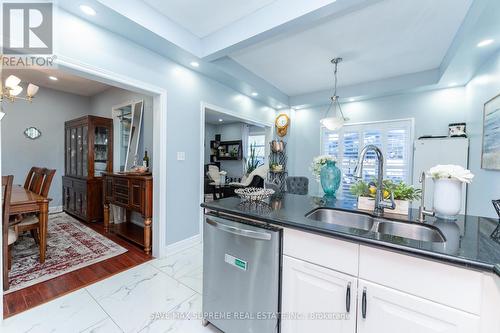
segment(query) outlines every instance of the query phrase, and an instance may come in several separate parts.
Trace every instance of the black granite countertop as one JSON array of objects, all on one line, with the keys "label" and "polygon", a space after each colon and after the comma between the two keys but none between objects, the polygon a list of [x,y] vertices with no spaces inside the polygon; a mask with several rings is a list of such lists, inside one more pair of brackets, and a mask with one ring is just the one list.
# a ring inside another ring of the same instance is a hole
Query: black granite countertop
[{"label": "black granite countertop", "polygon": [[[250,218],[271,224],[294,228],[367,244],[388,248],[401,252],[408,253],[477,269],[494,272],[500,276],[500,239],[495,239],[491,236],[496,229],[499,234],[499,220],[474,216],[458,216],[457,220],[451,221],[428,217],[426,223],[439,229],[446,239],[444,243],[418,241],[359,229],[326,223],[306,218],[306,214],[317,208],[322,207],[351,211],[357,211],[355,200],[327,199],[316,197],[285,194],[263,202],[254,203],[244,202],[239,198],[233,197],[202,204],[203,207],[216,212],[227,213],[237,216]],[[418,210],[412,209],[404,221],[415,221],[418,217]],[[390,215],[386,209],[385,218],[401,220],[401,215]]]}]

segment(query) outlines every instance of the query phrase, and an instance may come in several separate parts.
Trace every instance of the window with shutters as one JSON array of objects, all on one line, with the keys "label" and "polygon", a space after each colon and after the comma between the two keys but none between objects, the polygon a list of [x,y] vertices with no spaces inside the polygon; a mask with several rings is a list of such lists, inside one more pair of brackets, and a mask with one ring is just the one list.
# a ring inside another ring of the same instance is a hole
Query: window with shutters
[{"label": "window with shutters", "polygon": [[[338,165],[342,171],[342,182],[340,192],[345,198],[350,196],[349,190],[355,180],[352,175],[358,159],[358,154],[365,145],[371,144],[375,145],[381,149],[384,155],[384,178],[389,178],[395,181],[404,181],[406,184],[411,182],[412,135],[413,121],[410,119],[404,120],[376,122],[357,124],[349,124],[336,131],[330,131],[322,127],[321,154],[330,155],[337,157]],[[365,158],[363,172],[363,178],[370,182],[377,174],[377,162],[375,152],[369,151]]]}]

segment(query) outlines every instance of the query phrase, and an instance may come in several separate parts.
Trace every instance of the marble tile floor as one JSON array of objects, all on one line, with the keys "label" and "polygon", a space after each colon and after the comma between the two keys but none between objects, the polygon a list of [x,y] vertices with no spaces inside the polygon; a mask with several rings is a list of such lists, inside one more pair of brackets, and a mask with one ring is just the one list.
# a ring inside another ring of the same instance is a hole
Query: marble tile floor
[{"label": "marble tile floor", "polygon": [[196,245],[186,250],[170,255],[165,258],[153,260],[39,306],[7,319],[0,326],[0,333],[19,333],[24,332],[37,333],[60,332],[64,333],[81,332],[91,333],[138,332],[201,333],[221,333],[214,326],[202,327],[200,318],[201,308],[202,274],[202,245]]}]

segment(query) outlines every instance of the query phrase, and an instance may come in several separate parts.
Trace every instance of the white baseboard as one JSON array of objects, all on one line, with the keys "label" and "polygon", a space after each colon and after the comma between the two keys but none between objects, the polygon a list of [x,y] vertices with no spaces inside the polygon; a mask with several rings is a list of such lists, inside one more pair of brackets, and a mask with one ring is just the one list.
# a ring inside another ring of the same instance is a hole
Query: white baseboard
[{"label": "white baseboard", "polygon": [[180,252],[198,244],[201,243],[201,238],[200,233],[196,235],[191,237],[172,244],[168,245],[163,253],[170,255],[175,253]]},{"label": "white baseboard", "polygon": [[63,206],[51,206],[53,207],[49,207],[49,214],[61,213],[63,210]]}]

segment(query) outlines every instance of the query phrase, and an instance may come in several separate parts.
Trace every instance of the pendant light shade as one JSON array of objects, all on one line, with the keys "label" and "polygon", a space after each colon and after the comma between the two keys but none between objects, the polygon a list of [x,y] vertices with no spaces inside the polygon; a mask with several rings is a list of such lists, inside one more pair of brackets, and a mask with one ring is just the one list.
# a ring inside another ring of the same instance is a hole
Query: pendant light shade
[{"label": "pendant light shade", "polygon": [[329,118],[324,118],[320,120],[321,125],[328,129],[328,130],[333,131],[342,128],[344,124],[344,119],[339,117],[327,117]]},{"label": "pendant light shade", "polygon": [[27,88],[27,96],[30,98],[34,97],[37,93],[39,89],[40,88],[36,85],[30,83]]},{"label": "pendant light shade", "polygon": [[[21,79],[14,75],[9,75],[5,81],[0,80],[0,103],[3,107],[3,103],[6,99],[10,102],[14,102],[17,100],[24,100],[30,103],[32,103],[35,95],[39,92],[39,88],[36,84],[28,83],[26,90],[26,96],[18,96],[24,91],[23,86],[20,85],[22,81]],[[4,117],[3,109],[0,116]]]},{"label": "pendant light shade", "polygon": [[5,84],[5,86],[10,89],[13,89],[17,87],[21,81],[21,79],[13,75],[11,75],[6,79]]},{"label": "pendant light shade", "polygon": [[23,90],[24,89],[20,86],[16,86],[10,90],[10,95],[13,96],[18,96]]}]

